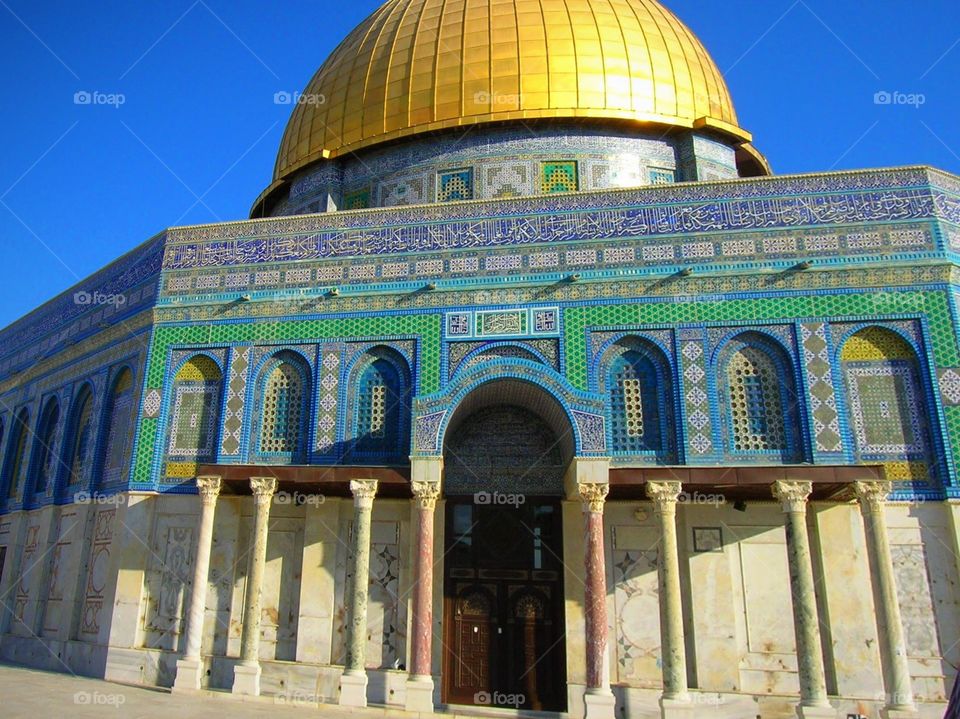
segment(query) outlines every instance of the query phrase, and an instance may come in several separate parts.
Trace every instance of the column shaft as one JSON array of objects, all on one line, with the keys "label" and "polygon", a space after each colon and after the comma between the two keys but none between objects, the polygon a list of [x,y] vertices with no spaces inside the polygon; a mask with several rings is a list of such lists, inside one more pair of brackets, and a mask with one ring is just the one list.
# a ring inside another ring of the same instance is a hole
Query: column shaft
[{"label": "column shaft", "polygon": [[433,575],[434,513],[436,501],[439,495],[439,482],[422,482],[414,481],[412,485],[416,506],[416,533],[414,539],[416,550],[413,595],[412,640],[411,645],[412,661],[410,673],[414,678],[428,678],[432,676],[433,592]]},{"label": "column shaft", "polygon": [[581,483],[579,489],[583,500],[585,541],[585,589],[586,671],[587,690],[609,690],[609,682],[604,670],[607,647],[607,625],[605,564],[603,534],[603,503],[608,490],[608,484]]},{"label": "column shaft", "polygon": [[201,659],[201,651],[208,584],[208,579],[216,501],[220,490],[221,478],[216,476],[202,476],[197,478],[197,485],[201,506],[196,547],[194,557],[193,576],[187,616],[185,622],[185,645],[184,656],[178,660],[173,690],[177,691],[184,690],[200,690],[202,681],[203,669]]},{"label": "column shaft", "polygon": [[868,542],[874,558],[875,577],[879,596],[879,610],[882,623],[882,640],[885,644],[886,676],[889,685],[887,689],[887,707],[894,710],[911,711],[915,709],[898,597],[884,508],[886,498],[891,490],[891,482],[855,482],[855,490],[861,505]]},{"label": "column shaft", "polygon": [[353,585],[350,600],[350,612],[347,630],[347,646],[346,669],[347,673],[363,673],[366,638],[368,586],[369,580],[369,561],[372,505],[377,485],[376,480],[353,481],[350,486],[355,498],[355,503],[353,547],[354,561]]},{"label": "column shaft", "polygon": [[786,536],[796,640],[801,701],[801,706],[814,707],[829,707],[826,686],[810,547],[806,523],[807,498],[813,489],[810,481],[776,481],[773,487],[773,494],[781,502],[786,518]]},{"label": "column shaft", "polygon": [[663,698],[669,701],[689,701],[683,622],[679,558],[676,522],[676,511],[677,499],[682,490],[681,482],[673,481],[648,482],[646,486],[647,495],[653,500],[660,531],[659,555],[657,563],[658,571],[662,658]]},{"label": "column shaft", "polygon": [[241,661],[246,664],[259,664],[262,584],[265,568],[271,501],[276,488],[277,481],[273,478],[251,478],[250,482],[254,495],[255,514],[253,539],[249,557],[244,600],[244,610],[241,640]]},{"label": "column shaft", "polygon": [[216,501],[219,493],[221,481],[219,477],[198,477],[197,482],[201,504],[201,510],[188,615],[186,621],[184,658],[196,659],[200,657],[205,610]]}]

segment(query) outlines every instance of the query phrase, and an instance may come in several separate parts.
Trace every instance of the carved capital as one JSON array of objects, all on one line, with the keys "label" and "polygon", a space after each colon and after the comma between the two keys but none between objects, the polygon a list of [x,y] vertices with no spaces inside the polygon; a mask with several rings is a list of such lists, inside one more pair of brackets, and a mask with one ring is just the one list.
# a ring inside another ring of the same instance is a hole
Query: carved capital
[{"label": "carved capital", "polygon": [[259,505],[270,502],[277,488],[277,479],[272,477],[251,477],[249,481],[255,504]]},{"label": "carved capital", "polygon": [[411,489],[418,507],[423,510],[434,510],[436,502],[440,495],[440,482],[421,480],[413,480],[411,483]]},{"label": "carved capital", "polygon": [[854,482],[854,492],[863,509],[872,512],[879,512],[883,511],[883,505],[892,490],[892,483],[889,481],[873,480],[875,481],[858,481]]},{"label": "carved capital", "polygon": [[678,498],[682,491],[682,485],[680,481],[650,481],[645,484],[645,490],[648,497],[653,501],[655,512],[659,514],[669,513],[670,514],[675,513]]},{"label": "carved capital", "polygon": [[605,499],[609,491],[609,484],[598,482],[578,482],[577,486],[583,505],[584,511],[602,513]]},{"label": "carved capital", "polygon": [[771,490],[773,495],[780,503],[784,512],[798,512],[802,513],[806,511],[807,499],[812,491],[812,481],[794,481],[778,480],[773,483]]},{"label": "carved capital", "polygon": [[355,507],[362,509],[372,509],[373,501],[377,491],[378,485],[378,480],[366,479],[368,480],[350,480],[350,490],[354,497],[354,501]]},{"label": "carved capital", "polygon": [[198,476],[196,479],[198,493],[204,505],[211,505],[215,503],[221,488],[221,478],[218,476],[211,475],[209,476]]}]

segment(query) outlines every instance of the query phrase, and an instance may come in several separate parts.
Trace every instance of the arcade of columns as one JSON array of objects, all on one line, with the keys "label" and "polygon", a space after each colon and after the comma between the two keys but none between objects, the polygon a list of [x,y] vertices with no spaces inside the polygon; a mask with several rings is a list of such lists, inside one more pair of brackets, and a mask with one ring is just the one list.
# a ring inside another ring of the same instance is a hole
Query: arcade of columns
[{"label": "arcade of columns", "polygon": [[[584,519],[584,567],[586,670],[585,716],[589,719],[613,719],[615,703],[609,680],[606,565],[604,555],[603,509],[609,487],[605,479],[606,460],[574,460],[575,498],[581,499]],[[799,717],[836,717],[827,695],[806,513],[812,483],[808,481],[774,481],[772,495],[780,503],[784,516],[800,682]],[[662,716],[666,719],[695,717],[695,707],[687,682],[676,515],[676,508],[682,488],[680,481],[658,481],[645,483],[647,497],[652,500],[659,529],[658,575],[662,653]],[[411,485],[416,510],[413,543],[416,548],[411,629],[412,647],[405,708],[416,713],[434,711],[434,688],[431,665],[433,633],[434,510],[441,488],[442,458],[414,458]],[[885,715],[891,719],[914,716],[915,712],[884,510],[891,484],[884,481],[858,481],[853,488],[862,510],[874,581],[878,592],[885,676],[889,682]],[[372,504],[377,491],[377,480],[353,480],[349,486],[354,499],[353,570],[355,579],[348,607],[346,662],[340,685],[340,705],[366,707],[367,678],[364,661]],[[254,532],[245,588],[240,662],[235,668],[233,694],[259,695],[261,671],[259,657],[261,587],[265,568],[269,513],[278,480],[266,477],[249,478],[255,507]],[[178,662],[174,691],[200,689],[203,666],[200,653],[215,509],[222,481],[219,476],[202,476],[197,479],[201,509],[193,578],[186,623],[184,656]]]}]

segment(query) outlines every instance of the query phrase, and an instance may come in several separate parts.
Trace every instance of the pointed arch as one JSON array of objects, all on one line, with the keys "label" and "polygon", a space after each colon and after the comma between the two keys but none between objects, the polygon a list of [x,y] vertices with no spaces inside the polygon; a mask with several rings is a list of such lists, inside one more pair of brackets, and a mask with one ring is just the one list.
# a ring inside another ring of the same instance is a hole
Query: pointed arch
[{"label": "pointed arch", "polygon": [[913,346],[896,331],[880,326],[872,325],[857,330],[846,338],[839,349],[839,358],[844,387],[851,445],[855,460],[859,462],[885,462],[889,479],[928,481],[933,470],[932,439],[923,384],[920,360]]},{"label": "pointed arch", "polygon": [[400,353],[387,346],[373,347],[358,358],[350,372],[349,392],[352,399],[348,453],[354,457],[383,460],[402,460],[409,453],[411,376],[408,363]]},{"label": "pointed arch", "polygon": [[786,350],[777,342],[760,332],[746,332],[731,338],[718,355],[718,383],[721,394],[724,436],[727,454],[740,456],[777,457],[784,463],[800,462],[803,456],[802,431],[802,416],[796,385],[794,364]]},{"label": "pointed arch", "polygon": [[253,455],[262,461],[281,463],[296,463],[304,461],[306,455],[309,399],[310,395],[310,368],[300,354],[286,350],[275,354],[261,366],[256,388],[255,411],[257,420],[254,440]]},{"label": "pointed arch", "polygon": [[222,391],[222,373],[218,364],[207,355],[199,354],[193,356],[181,365],[174,377],[171,398],[171,412],[167,442],[167,455],[170,460],[197,462],[214,460],[216,453],[217,430]]},{"label": "pointed arch", "polygon": [[32,485],[34,494],[39,494],[44,492],[55,483],[59,464],[55,445],[56,445],[60,419],[60,405],[57,397],[51,397],[45,405],[40,417],[34,442],[31,472]]},{"label": "pointed arch", "polygon": [[75,395],[70,410],[70,416],[68,420],[63,461],[67,475],[64,482],[64,491],[77,491],[86,485],[88,480],[93,456],[94,414],[94,398],[92,388],[86,381]]},{"label": "pointed arch", "polygon": [[101,427],[101,437],[97,465],[99,469],[98,487],[114,485],[122,482],[126,477],[128,467],[134,417],[133,410],[134,378],[132,370],[125,365],[116,372],[106,399]]},{"label": "pointed arch", "polygon": [[8,443],[6,456],[3,471],[5,484],[7,488],[7,500],[16,500],[25,479],[27,466],[26,462],[28,449],[29,411],[24,407],[16,416],[12,423],[10,443]]},{"label": "pointed arch", "polygon": [[660,463],[675,463],[677,454],[675,438],[676,434],[674,384],[668,359],[661,349],[649,341],[629,335],[618,340],[605,351],[601,363],[601,371],[599,375],[600,389],[606,396],[610,422],[609,435],[611,455],[653,456]]}]

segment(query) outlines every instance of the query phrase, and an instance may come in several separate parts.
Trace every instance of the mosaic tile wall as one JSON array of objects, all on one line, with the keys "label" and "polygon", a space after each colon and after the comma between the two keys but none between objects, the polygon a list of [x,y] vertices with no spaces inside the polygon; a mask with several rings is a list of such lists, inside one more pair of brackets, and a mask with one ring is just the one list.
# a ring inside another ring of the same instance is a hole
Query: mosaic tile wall
[{"label": "mosaic tile wall", "polygon": [[[328,208],[354,209],[546,194],[553,192],[639,186],[657,183],[656,172],[667,173],[659,181],[680,179],[677,142],[663,137],[612,133],[609,128],[593,130],[588,126],[555,125],[486,128],[482,134],[455,131],[374,150],[307,168],[292,181],[288,196],[271,209],[273,216],[323,212]],[[722,153],[708,143],[687,143],[690,151],[713,166],[716,179],[737,177],[733,150]],[[557,161],[568,163],[563,183],[543,183]]]}]

